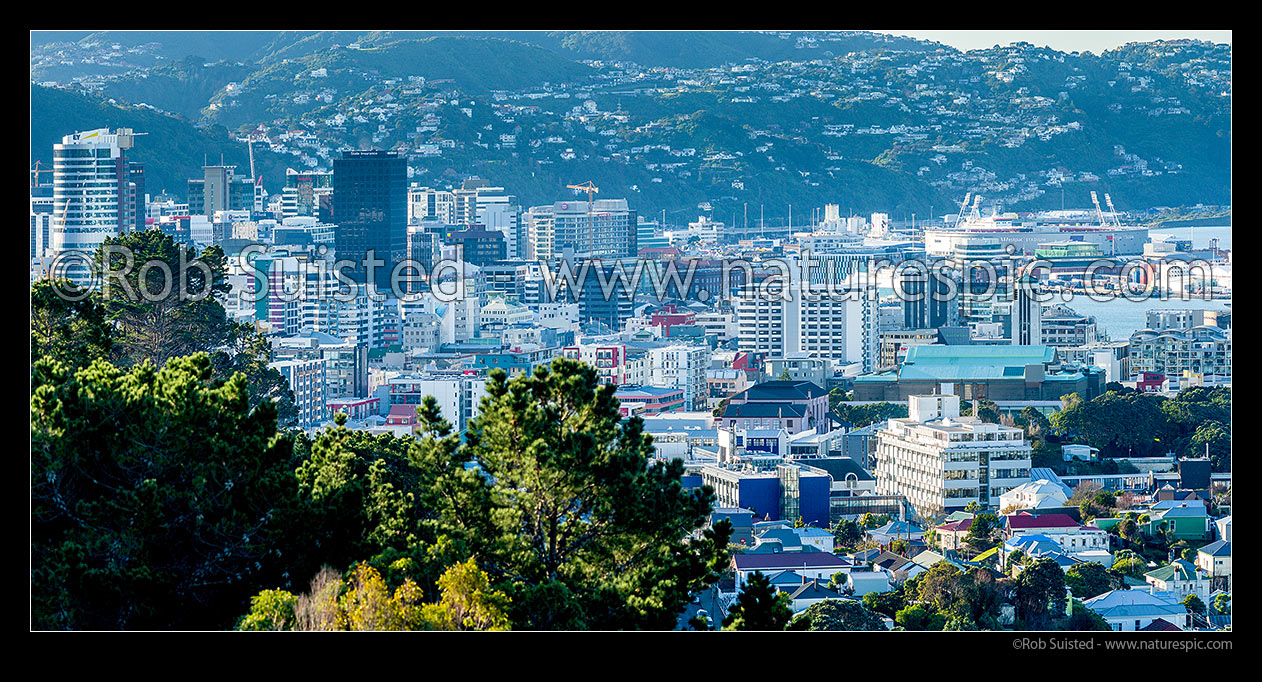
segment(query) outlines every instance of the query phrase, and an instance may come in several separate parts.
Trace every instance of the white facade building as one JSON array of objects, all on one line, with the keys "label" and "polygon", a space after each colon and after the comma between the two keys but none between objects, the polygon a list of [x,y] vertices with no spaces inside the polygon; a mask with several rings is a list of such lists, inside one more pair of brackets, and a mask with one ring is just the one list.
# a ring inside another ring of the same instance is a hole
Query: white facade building
[{"label": "white facade building", "polygon": [[984,507],[993,507],[1005,492],[1030,480],[1031,450],[1021,429],[983,422],[975,417],[960,417],[959,397],[952,395],[910,396],[908,419],[890,419],[877,433],[876,468],[877,494],[903,494],[921,516],[928,519],[939,518],[963,509],[972,501]]}]

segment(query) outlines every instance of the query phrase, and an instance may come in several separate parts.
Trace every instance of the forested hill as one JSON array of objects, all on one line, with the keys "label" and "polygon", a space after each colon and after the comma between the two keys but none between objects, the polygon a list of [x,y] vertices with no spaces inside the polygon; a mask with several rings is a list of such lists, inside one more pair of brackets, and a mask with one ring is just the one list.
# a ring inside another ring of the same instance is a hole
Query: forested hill
[{"label": "forested hill", "polygon": [[[126,127],[148,134],[139,138],[129,157],[145,164],[147,192],[154,196],[164,191],[185,198],[188,178],[198,177],[204,160],[236,164],[243,174],[249,173],[248,149],[220,126],[195,127],[192,123],[144,108],[115,105],[72,92],[32,85],[31,90],[31,164],[38,160],[46,167],[51,167],[53,145],[60,142],[63,136],[76,131],[107,127],[111,128]],[[289,160],[269,152],[262,146],[255,149],[256,170],[265,177],[265,183],[277,186],[284,182],[285,165]]]},{"label": "forested hill", "polygon": [[[889,212],[896,220],[943,215],[968,192],[984,196],[984,209],[1031,210],[1089,205],[1089,192],[1110,193],[1119,209],[1231,204],[1231,46],[1184,40],[1131,44],[1103,54],[1065,53],[1024,43],[963,52],[929,42],[862,32],[507,31],[503,32],[299,31],[295,32],[221,32],[214,50],[203,33],[181,38],[165,32],[62,35],[47,45],[32,37],[32,82],[78,93],[112,116],[130,120],[142,111],[176,120],[149,118],[149,146],[173,145],[171,172],[225,144],[245,152],[232,138],[253,134],[280,159],[274,167],[322,167],[346,148],[387,148],[408,155],[412,181],[445,188],[475,174],[514,191],[524,202],[549,202],[567,196],[565,185],[590,179],[614,196],[625,196],[641,213],[683,217],[703,211],[722,221],[756,209],[772,224],[827,203],[839,203],[844,213]],[[92,115],[41,120],[33,107],[33,145],[46,145]],[[280,177],[268,163],[267,189],[278,192]],[[51,153],[36,146],[33,159]]]}]

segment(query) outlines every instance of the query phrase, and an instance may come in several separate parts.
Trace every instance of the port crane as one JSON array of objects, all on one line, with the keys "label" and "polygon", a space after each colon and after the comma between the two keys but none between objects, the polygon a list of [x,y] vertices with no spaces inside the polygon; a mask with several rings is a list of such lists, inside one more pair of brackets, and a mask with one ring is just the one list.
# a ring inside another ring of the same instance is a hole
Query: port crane
[{"label": "port crane", "polygon": [[1101,226],[1105,226],[1106,222],[1101,207],[1096,191],[1092,190],[1090,194],[1095,210]]},{"label": "port crane", "polygon": [[1109,193],[1105,193],[1105,202],[1109,209],[1112,219],[1112,225],[1116,228],[1121,226],[1117,211],[1114,206]]}]

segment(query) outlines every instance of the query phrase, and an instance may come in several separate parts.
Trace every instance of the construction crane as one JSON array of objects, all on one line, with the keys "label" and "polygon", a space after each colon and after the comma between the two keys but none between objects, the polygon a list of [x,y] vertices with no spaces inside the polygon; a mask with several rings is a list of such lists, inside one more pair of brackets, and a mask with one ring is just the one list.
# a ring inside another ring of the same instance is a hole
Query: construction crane
[{"label": "construction crane", "polygon": [[257,177],[255,174],[255,167],[253,149],[252,147],[253,137],[247,139],[251,179],[257,181]]},{"label": "construction crane", "polygon": [[587,206],[588,218],[588,235],[587,256],[590,258],[593,246],[594,234],[595,229],[593,218],[593,194],[598,193],[599,189],[590,180],[585,183],[580,185],[566,185],[567,188],[577,191],[585,191],[588,196]]},{"label": "construction crane", "polygon": [[37,160],[30,171],[31,175],[31,187],[33,188],[39,186],[39,175],[43,173],[53,173],[52,169],[46,169],[48,168],[41,169],[42,164],[41,160]]},{"label": "construction crane", "polygon": [[566,187],[573,190],[587,192],[588,196],[589,209],[592,201],[592,195],[600,191],[590,180],[585,183],[580,185],[567,185]]}]

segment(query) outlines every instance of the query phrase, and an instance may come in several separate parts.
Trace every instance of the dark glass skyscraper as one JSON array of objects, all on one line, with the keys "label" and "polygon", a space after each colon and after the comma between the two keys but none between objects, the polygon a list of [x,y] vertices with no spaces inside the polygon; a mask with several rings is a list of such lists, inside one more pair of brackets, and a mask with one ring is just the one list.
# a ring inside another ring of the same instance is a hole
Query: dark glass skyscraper
[{"label": "dark glass skyscraper", "polygon": [[382,151],[346,151],[342,158],[334,160],[333,197],[333,217],[336,223],[335,241],[337,258],[355,261],[355,267],[343,270],[356,282],[370,281],[364,262],[370,251],[385,264],[374,269],[371,278],[382,292],[390,287],[390,274],[395,264],[405,259],[407,244],[407,170],[406,161],[402,156]]}]

